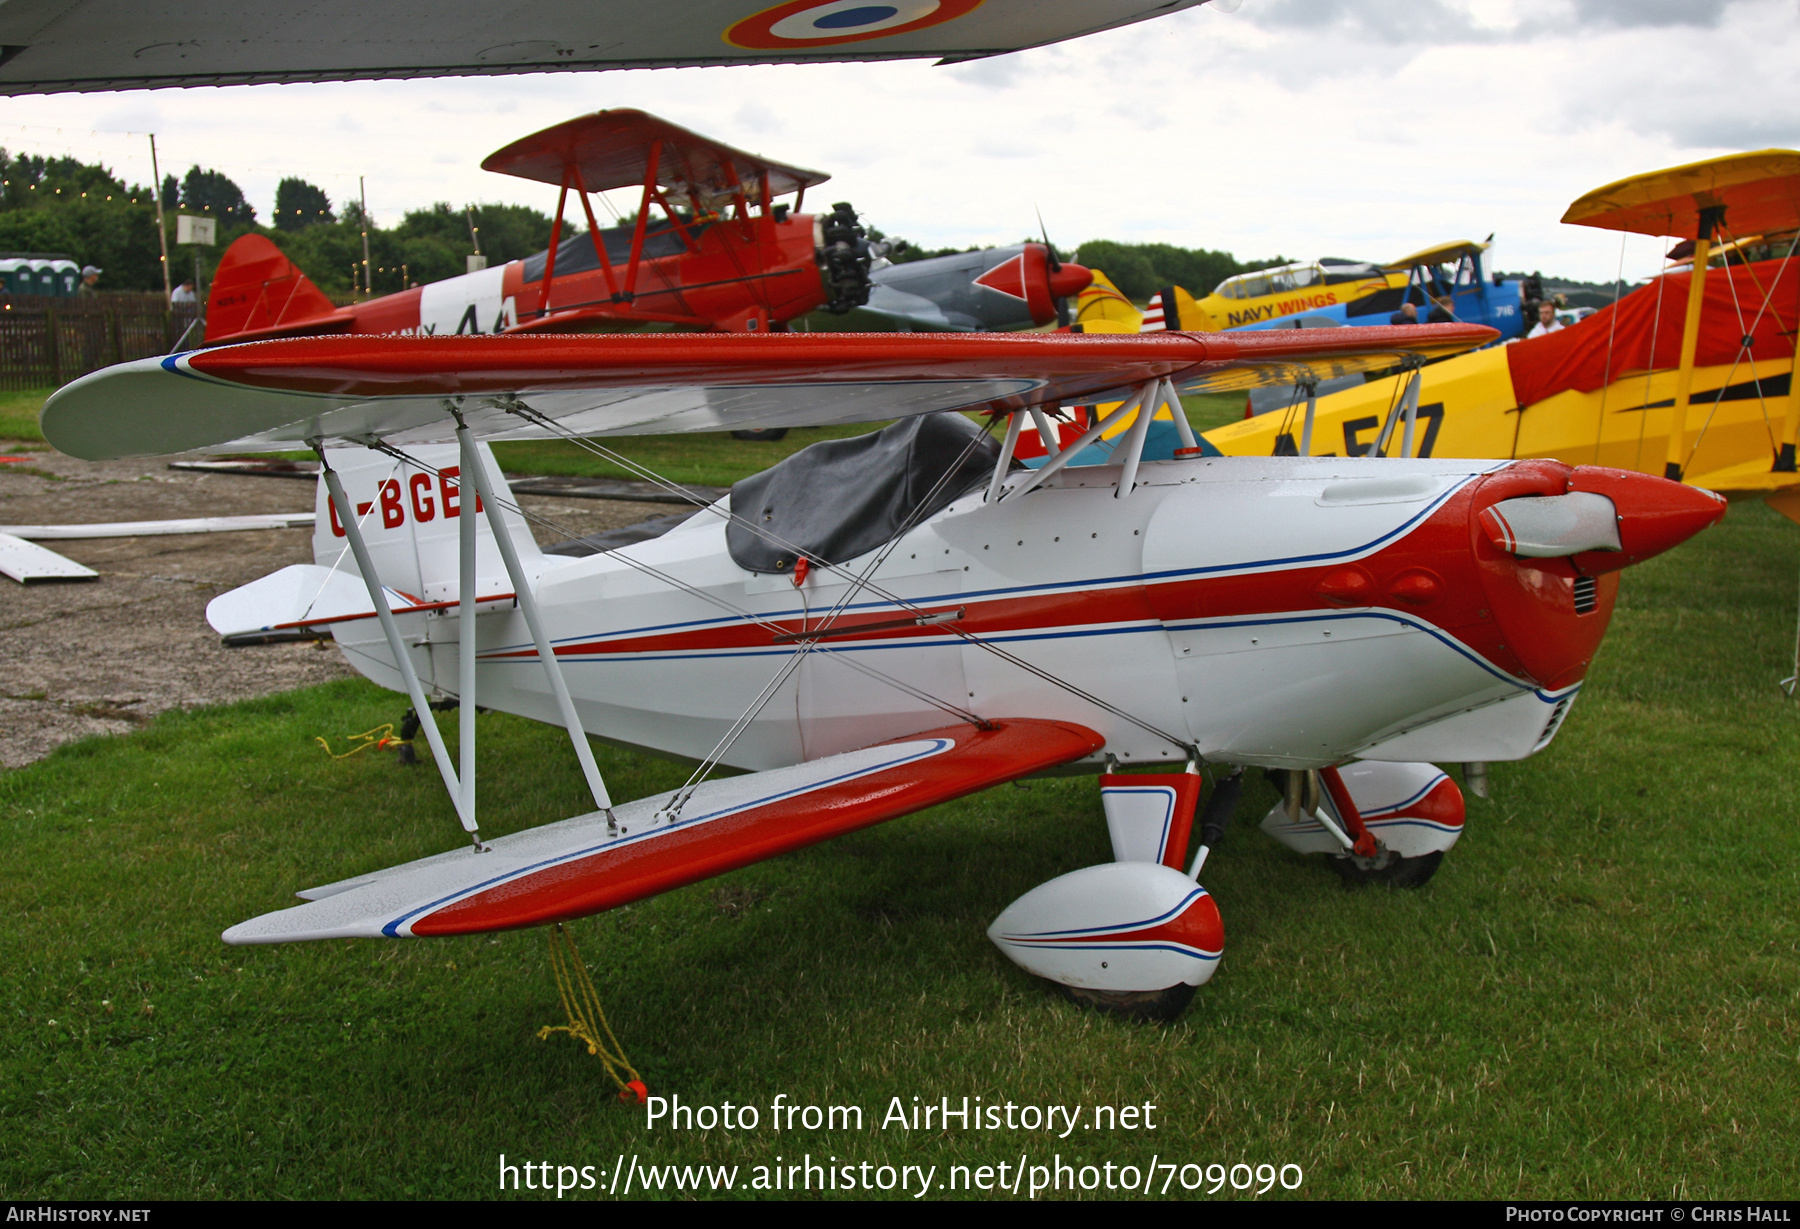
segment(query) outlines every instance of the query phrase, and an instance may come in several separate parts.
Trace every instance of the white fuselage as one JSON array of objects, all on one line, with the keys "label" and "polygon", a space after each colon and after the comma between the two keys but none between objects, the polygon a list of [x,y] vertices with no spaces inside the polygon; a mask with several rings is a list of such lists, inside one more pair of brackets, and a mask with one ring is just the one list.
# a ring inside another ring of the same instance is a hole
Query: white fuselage
[{"label": "white fuselage", "polygon": [[[803,582],[743,570],[727,554],[724,517],[704,510],[660,538],[581,559],[537,554],[515,527],[584,728],[599,737],[680,757],[705,758],[800,650],[777,634],[864,622],[894,624],[919,612],[961,614],[954,622],[824,638],[789,672],[722,757],[728,765],[766,770],[953,723],[954,714],[1068,719],[1103,733],[1107,752],[1130,764],[1182,760],[1188,743],[1210,758],[1278,766],[1322,766],[1349,758],[1471,760],[1521,758],[1548,740],[1578,682],[1550,691],[1480,651],[1445,612],[1385,598],[1356,606],[1318,598],[1311,584],[1329,569],[1355,568],[1379,577],[1432,567],[1448,586],[1477,584],[1458,575],[1454,532],[1423,544],[1422,528],[1465,515],[1457,498],[1503,463],[1222,458],[1144,464],[1135,491],[1117,498],[1117,466],[1070,467],[1024,498],[987,504],[977,489],[884,548],[834,569],[814,566]],[[437,484],[399,473],[389,459],[357,450],[333,455],[353,500],[371,505],[362,522],[386,584],[430,601],[454,593],[456,522],[436,513]],[[555,706],[522,619],[510,601],[479,614],[479,704],[555,722]],[[461,621],[454,608],[399,620],[426,689],[454,695]],[[376,682],[399,689],[399,677],[374,619],[334,628],[347,659]],[[316,555],[325,566],[353,567],[321,504]],[[490,542],[482,543],[481,594],[509,590]],[[385,480],[404,483],[398,526],[369,498]],[[985,643],[1043,670],[1055,683],[987,650]],[[853,582],[864,575],[891,599]]]}]

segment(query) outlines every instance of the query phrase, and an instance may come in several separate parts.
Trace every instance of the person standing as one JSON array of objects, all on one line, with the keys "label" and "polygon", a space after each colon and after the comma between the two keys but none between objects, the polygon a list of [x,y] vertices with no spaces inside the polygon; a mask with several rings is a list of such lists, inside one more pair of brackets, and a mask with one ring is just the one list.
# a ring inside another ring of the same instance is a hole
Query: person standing
[{"label": "person standing", "polygon": [[1548,300],[1538,303],[1538,323],[1527,333],[1527,339],[1534,339],[1562,330],[1563,326],[1556,316],[1556,305]]},{"label": "person standing", "polygon": [[170,299],[171,304],[192,304],[196,303],[195,284],[193,278],[186,278],[171,292]]},{"label": "person standing", "polygon": [[95,266],[87,265],[81,269],[81,281],[77,289],[77,296],[86,296],[98,294],[97,282],[103,270]]}]

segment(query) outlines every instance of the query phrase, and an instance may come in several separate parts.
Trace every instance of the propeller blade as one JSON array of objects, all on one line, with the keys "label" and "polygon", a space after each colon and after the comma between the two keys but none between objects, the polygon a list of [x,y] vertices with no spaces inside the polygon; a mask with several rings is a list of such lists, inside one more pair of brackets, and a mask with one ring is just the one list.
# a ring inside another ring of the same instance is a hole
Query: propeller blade
[{"label": "propeller blade", "polygon": [[1056,251],[1047,234],[1047,228],[1043,220],[1040,209],[1034,205],[1034,210],[1040,225],[1040,230],[1047,253],[1047,261],[1049,272],[1053,274],[1059,272],[1062,266]]}]

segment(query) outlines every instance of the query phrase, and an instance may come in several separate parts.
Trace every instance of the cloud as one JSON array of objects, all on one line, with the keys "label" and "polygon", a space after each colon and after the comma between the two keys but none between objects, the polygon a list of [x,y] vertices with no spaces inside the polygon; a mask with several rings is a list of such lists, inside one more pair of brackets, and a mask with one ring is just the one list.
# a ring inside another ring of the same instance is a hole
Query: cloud
[{"label": "cloud", "polygon": [[1297,30],[1392,47],[1472,45],[1571,37],[1602,30],[1683,27],[1713,29],[1720,27],[1733,0],[1512,0],[1308,0],[1255,0],[1243,12],[1253,25],[1272,30]]},{"label": "cloud", "polygon": [[1016,53],[985,58],[960,65],[946,66],[941,72],[957,82],[993,90],[1008,90],[1019,84],[1029,62],[1025,56]]},{"label": "cloud", "polygon": [[1495,33],[1477,24],[1466,5],[1447,0],[1254,0],[1241,14],[1257,26],[1273,29],[1294,29],[1320,32],[1391,45],[1425,44],[1430,45],[1493,40]]},{"label": "cloud", "polygon": [[741,103],[736,109],[734,120],[739,128],[756,136],[782,133],[787,127],[785,120],[775,111],[758,99],[750,98]]},{"label": "cloud", "polygon": [[1730,0],[1573,0],[1577,25],[1606,25],[1624,28],[1685,26],[1716,29],[1721,23]]}]

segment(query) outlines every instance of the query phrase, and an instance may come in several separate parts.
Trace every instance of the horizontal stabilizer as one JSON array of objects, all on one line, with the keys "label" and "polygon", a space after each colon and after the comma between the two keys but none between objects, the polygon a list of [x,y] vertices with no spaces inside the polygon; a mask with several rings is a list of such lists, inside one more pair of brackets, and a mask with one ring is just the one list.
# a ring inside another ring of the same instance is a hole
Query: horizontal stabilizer
[{"label": "horizontal stabilizer", "polygon": [[586,916],[1096,753],[1105,741],[1090,729],[1064,722],[1022,719],[999,722],[986,729],[960,725],[798,765],[703,783],[672,820],[659,816],[672,792],[616,807],[617,831],[597,812],[494,839],[485,853],[463,848],[304,893],[310,903],[252,919],[224,932],[226,943],[247,944],[353,937],[408,937],[464,934],[527,927]]},{"label": "horizontal stabilizer", "polygon": [[[205,609],[208,623],[223,636],[230,637],[255,632],[271,632],[375,616],[365,585],[356,574],[315,565],[292,565],[213,598]],[[388,588],[385,592],[391,610],[417,605],[417,599]]]}]

